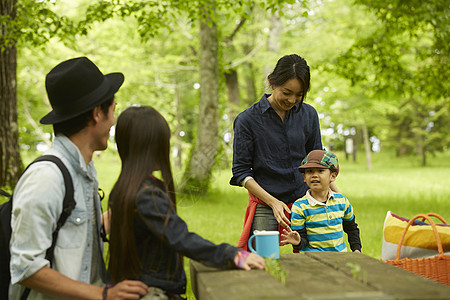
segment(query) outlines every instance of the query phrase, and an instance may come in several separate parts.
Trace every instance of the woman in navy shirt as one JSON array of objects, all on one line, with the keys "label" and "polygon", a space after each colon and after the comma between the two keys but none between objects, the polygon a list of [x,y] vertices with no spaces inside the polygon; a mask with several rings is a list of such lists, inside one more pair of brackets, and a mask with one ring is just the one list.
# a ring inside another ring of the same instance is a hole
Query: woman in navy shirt
[{"label": "woman in navy shirt", "polygon": [[233,176],[230,181],[231,185],[243,186],[249,191],[249,203],[245,217],[244,228],[237,246],[247,250],[247,243],[250,233],[256,230],[279,230],[278,226],[288,227],[290,223],[289,219],[290,207],[295,200],[303,196],[308,188],[304,182],[301,174],[297,169],[303,159],[311,150],[322,149],[319,120],[316,110],[311,106],[303,102],[310,87],[310,71],[306,61],[300,56],[295,54],[282,57],[277,63],[276,67],[268,77],[268,81],[273,91],[273,94],[264,94],[259,101],[238,115],[234,122],[233,167]]}]

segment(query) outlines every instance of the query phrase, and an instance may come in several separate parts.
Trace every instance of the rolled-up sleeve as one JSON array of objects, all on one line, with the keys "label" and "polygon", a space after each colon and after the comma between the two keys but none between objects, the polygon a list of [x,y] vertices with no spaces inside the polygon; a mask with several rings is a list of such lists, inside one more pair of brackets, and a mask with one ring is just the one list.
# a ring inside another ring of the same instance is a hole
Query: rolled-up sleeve
[{"label": "rolled-up sleeve", "polygon": [[233,164],[232,171],[233,175],[230,181],[230,185],[241,186],[242,181],[247,177],[253,177],[252,168],[253,164],[254,142],[254,137],[251,131],[249,124],[245,124],[248,122],[244,114],[240,114],[234,121],[234,131],[233,154]]},{"label": "rolled-up sleeve", "polygon": [[56,227],[56,221],[62,210],[62,200],[65,192],[62,175],[58,168],[55,164],[48,162],[40,162],[31,166],[18,182],[14,193],[12,215],[11,221],[12,233],[10,242],[11,262],[10,260],[11,283],[15,284],[29,277],[45,266],[49,266],[49,262],[45,258],[46,250],[51,246],[52,238],[52,233]]}]

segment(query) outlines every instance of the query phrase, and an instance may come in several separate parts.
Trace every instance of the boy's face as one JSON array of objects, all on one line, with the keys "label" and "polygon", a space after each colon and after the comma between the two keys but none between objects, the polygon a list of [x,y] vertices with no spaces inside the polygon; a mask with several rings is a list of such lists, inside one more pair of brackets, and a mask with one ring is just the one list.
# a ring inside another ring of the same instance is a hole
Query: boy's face
[{"label": "boy's face", "polygon": [[308,168],[302,173],[306,183],[312,191],[328,191],[330,187],[331,182],[335,181],[337,174],[336,172],[331,172],[331,170],[327,168]]}]

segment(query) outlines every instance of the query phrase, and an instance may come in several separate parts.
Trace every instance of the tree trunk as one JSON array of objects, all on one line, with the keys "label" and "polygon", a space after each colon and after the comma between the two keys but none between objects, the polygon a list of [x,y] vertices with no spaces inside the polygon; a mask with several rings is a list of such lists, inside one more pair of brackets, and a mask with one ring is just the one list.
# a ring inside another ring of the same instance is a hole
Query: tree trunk
[{"label": "tree trunk", "polygon": [[426,166],[427,161],[426,158],[426,143],[425,138],[426,140],[425,134],[427,134],[423,132],[426,132],[425,128],[421,128],[418,134],[417,133],[417,138],[418,142],[416,148],[417,153],[421,156],[421,164],[422,166]]},{"label": "tree trunk", "polygon": [[362,125],[363,137],[365,150],[366,162],[367,170],[370,171],[371,171],[372,167],[371,160],[371,150],[369,137],[367,125],[365,123]]},{"label": "tree trunk", "polygon": [[236,70],[235,69],[231,69],[226,73],[225,74],[228,96],[229,118],[231,125],[239,112],[240,102],[239,86],[238,79],[238,75]]},{"label": "tree trunk", "polygon": [[253,65],[251,63],[247,63],[243,66],[246,68],[245,77],[246,88],[247,96],[247,101],[246,99],[247,106],[249,106],[256,102],[258,97],[256,90],[255,84],[255,80],[254,75],[255,73],[253,69]]},{"label": "tree trunk", "polygon": [[[245,84],[246,99],[244,100],[246,105],[245,104],[246,107],[251,105],[257,101],[258,93],[256,92],[255,79],[255,71],[253,65],[250,61],[246,61],[243,65]],[[249,43],[245,43],[243,47],[244,47],[244,53],[247,55],[253,51],[254,45]]]},{"label": "tree trunk", "polygon": [[[11,45],[0,50],[0,186],[5,187],[7,186],[13,189],[23,169],[20,154],[17,115],[17,91],[16,82],[17,54],[15,45]],[[0,8],[2,16],[8,16],[14,18],[16,14],[16,0],[0,0]],[[1,39],[7,36],[7,32],[11,29],[6,25],[1,25]],[[3,40],[0,44],[4,45]]]},{"label": "tree trunk", "polygon": [[199,112],[196,137],[190,156],[188,166],[184,173],[181,188],[184,192],[202,194],[206,193],[209,185],[212,170],[218,150],[218,114],[219,92],[219,78],[218,74],[219,70],[218,53],[218,40],[216,23],[210,17],[205,20],[200,22],[200,41],[201,45],[200,62],[200,91]]},{"label": "tree trunk", "polygon": [[180,134],[181,130],[182,111],[180,101],[179,92],[179,88],[178,83],[176,78],[175,76],[174,83],[175,91],[174,95],[175,111],[175,116],[176,122],[174,136],[175,136],[175,140],[173,145],[176,152],[176,155],[174,164],[177,169],[182,169],[182,142]]},{"label": "tree trunk", "polygon": [[426,150],[424,148],[422,151],[422,165],[424,168],[427,164]]},{"label": "tree trunk", "polygon": [[[269,52],[276,53],[274,54],[279,54],[281,46],[281,37],[283,29],[283,27],[279,13],[279,8],[271,17],[268,43],[267,47]],[[268,62],[269,64],[265,66],[265,76],[267,77],[268,74],[273,71],[274,63],[275,62]]]}]

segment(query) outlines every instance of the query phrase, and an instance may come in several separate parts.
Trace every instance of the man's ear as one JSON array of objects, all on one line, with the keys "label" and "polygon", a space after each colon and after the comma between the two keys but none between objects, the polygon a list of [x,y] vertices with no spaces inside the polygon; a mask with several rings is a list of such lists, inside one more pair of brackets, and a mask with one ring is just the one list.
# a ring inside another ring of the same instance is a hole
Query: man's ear
[{"label": "man's ear", "polygon": [[100,121],[103,114],[103,112],[100,106],[96,106],[92,111],[92,120],[94,125],[98,123]]}]

